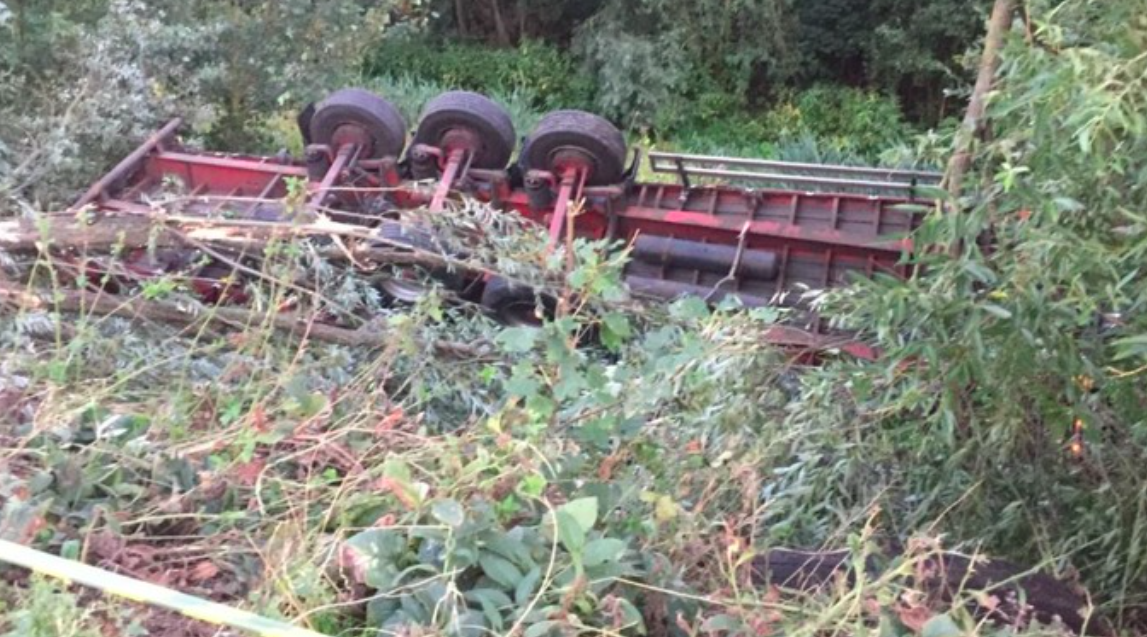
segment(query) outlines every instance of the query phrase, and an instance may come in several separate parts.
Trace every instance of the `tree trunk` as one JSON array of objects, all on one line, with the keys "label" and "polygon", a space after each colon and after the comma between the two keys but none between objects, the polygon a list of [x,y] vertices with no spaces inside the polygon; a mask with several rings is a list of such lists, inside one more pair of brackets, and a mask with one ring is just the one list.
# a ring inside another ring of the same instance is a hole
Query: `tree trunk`
[{"label": "tree trunk", "polygon": [[464,0],[455,0],[454,4],[456,24],[459,35],[464,39],[467,37],[468,31],[465,14]]},{"label": "tree trunk", "polygon": [[983,52],[977,79],[966,113],[963,124],[957,135],[954,151],[947,168],[945,181],[948,192],[955,201],[961,194],[964,178],[971,164],[974,144],[983,131],[987,95],[991,89],[1000,63],[1000,52],[1007,32],[1011,25],[1016,3],[1016,0],[996,0],[988,23]]},{"label": "tree trunk", "polygon": [[510,38],[500,7],[499,0],[491,0],[492,11],[499,43],[503,46],[510,46],[511,42]]}]

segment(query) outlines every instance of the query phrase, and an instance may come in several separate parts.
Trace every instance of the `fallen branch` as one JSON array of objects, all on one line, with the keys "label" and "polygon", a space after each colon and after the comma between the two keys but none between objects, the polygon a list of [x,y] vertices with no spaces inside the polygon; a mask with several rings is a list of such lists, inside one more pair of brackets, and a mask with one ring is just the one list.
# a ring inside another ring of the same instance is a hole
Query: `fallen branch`
[{"label": "fallen branch", "polygon": [[102,216],[93,220],[75,215],[48,215],[33,219],[11,219],[0,222],[0,250],[15,253],[39,252],[50,246],[63,249],[91,250],[106,251],[118,246],[130,247],[146,247],[154,241],[159,248],[173,245],[174,240],[160,236],[158,227],[150,218],[135,216]]},{"label": "fallen branch", "polygon": [[347,250],[332,246],[319,251],[325,257],[343,260],[352,258],[362,262],[382,262],[399,264],[444,265],[448,260],[440,255],[415,251],[398,243],[386,248],[378,245],[392,243],[360,226],[326,221],[306,224],[237,220],[219,220],[196,217],[157,214],[153,216],[135,215],[98,215],[93,218],[69,215],[48,215],[35,219],[15,219],[0,222],[0,249],[15,254],[41,252],[48,249],[63,250],[107,251],[118,247],[127,249],[181,247],[192,241],[211,244],[228,250],[258,254],[274,240],[330,236],[362,239],[363,243]]},{"label": "fallen branch", "polygon": [[366,227],[323,219],[305,223],[240,219],[218,219],[181,215],[170,215],[157,211],[153,214],[95,215],[46,215],[37,219],[17,219],[0,222],[0,250],[15,254],[38,254],[48,251],[106,252],[115,249],[169,248],[210,246],[238,254],[261,255],[272,242],[308,238],[352,239],[353,243],[338,242],[315,249],[318,255],[335,262],[348,262],[357,267],[385,265],[416,265],[428,268],[452,268],[478,275],[507,276],[480,264],[421,249],[387,239]]},{"label": "fallen branch", "polygon": [[[343,328],[318,322],[312,317],[305,317],[290,313],[264,314],[238,308],[214,306],[210,307],[195,303],[182,304],[79,290],[58,290],[53,293],[36,292],[9,282],[0,281],[0,302],[28,310],[50,311],[120,317],[136,320],[145,320],[183,327],[217,323],[241,330],[266,324],[274,329],[304,340],[314,340],[355,347],[381,347],[396,338],[393,333],[380,326],[372,324],[356,329]],[[443,341],[436,341],[430,344],[440,353],[461,357],[477,357],[485,354],[481,343],[473,345]]]}]

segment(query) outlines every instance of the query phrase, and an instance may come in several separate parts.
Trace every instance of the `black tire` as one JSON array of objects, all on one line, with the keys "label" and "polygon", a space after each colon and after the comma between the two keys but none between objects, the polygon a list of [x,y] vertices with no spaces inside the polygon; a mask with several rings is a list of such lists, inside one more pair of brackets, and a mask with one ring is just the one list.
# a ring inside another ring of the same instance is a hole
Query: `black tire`
[{"label": "black tire", "polygon": [[518,285],[500,277],[495,277],[486,283],[481,299],[481,304],[499,323],[510,326],[540,326],[543,320],[538,316],[539,303],[546,319],[552,317],[556,308],[556,302],[552,297],[538,293],[528,286]]},{"label": "black tire", "polygon": [[316,106],[309,125],[311,139],[318,144],[334,145],[336,131],[345,126],[355,126],[362,130],[366,136],[360,159],[374,159],[399,156],[405,147],[407,130],[405,121],[398,110],[386,100],[364,89],[349,88],[336,91]]},{"label": "black tire", "polygon": [[[444,267],[429,269],[414,265],[397,267],[395,272],[399,275],[382,280],[379,285],[383,292],[396,301],[407,303],[415,303],[429,293],[430,287],[421,280],[425,277],[433,278],[443,287],[452,291],[461,291],[465,286],[465,276],[460,270]],[[440,254],[448,252],[441,243],[429,229],[418,226],[409,226],[393,220],[382,220],[376,232],[391,245],[396,244],[408,246],[413,249]]]},{"label": "black tire", "polygon": [[313,139],[311,135],[311,125],[316,107],[316,103],[312,102],[307,104],[305,108],[297,115],[296,122],[298,127],[305,147],[313,143]]},{"label": "black tire", "polygon": [[444,135],[454,129],[466,129],[472,132],[480,143],[471,160],[471,166],[480,169],[501,170],[507,166],[516,145],[516,134],[510,117],[504,108],[483,95],[465,91],[451,91],[437,96],[426,105],[421,115],[413,143],[440,147]]},{"label": "black tire", "polygon": [[556,154],[563,150],[574,149],[582,152],[594,164],[586,183],[591,186],[610,185],[622,182],[626,168],[627,149],[624,137],[618,129],[602,117],[582,111],[564,110],[550,113],[544,117],[527,140],[521,153],[521,164],[527,170],[539,170],[554,171]]}]

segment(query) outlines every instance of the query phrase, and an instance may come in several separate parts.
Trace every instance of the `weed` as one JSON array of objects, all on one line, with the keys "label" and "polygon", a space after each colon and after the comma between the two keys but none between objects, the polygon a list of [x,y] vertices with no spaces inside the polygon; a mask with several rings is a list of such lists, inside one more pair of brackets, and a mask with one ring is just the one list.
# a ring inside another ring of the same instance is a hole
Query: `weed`
[{"label": "weed", "polygon": [[22,590],[9,587],[0,590],[0,599],[7,599],[12,606],[10,611],[0,615],[0,634],[4,637],[101,637],[105,634],[104,630],[115,630],[117,634],[127,637],[142,636],[147,634],[138,623],[130,620],[129,615],[100,603],[81,601],[77,595],[64,589],[56,582],[39,577],[33,577],[28,588]]}]

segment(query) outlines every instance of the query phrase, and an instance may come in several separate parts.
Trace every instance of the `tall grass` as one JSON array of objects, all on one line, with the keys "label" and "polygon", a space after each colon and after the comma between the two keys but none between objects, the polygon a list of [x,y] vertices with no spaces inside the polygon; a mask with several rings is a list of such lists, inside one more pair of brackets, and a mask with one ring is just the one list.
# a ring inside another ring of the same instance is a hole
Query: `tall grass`
[{"label": "tall grass", "polygon": [[[539,330],[499,327],[468,306],[450,307],[435,295],[415,306],[380,305],[368,279],[314,260],[306,250],[276,250],[245,283],[257,312],[243,330],[206,322],[189,330],[86,314],[62,316],[37,310],[0,316],[0,387],[12,408],[0,416],[5,504],[3,529],[37,545],[272,617],[287,617],[323,634],[356,635],[415,626],[453,635],[459,623],[481,621],[497,635],[521,625],[540,635],[567,631],[603,634],[632,633],[638,623],[674,634],[867,634],[875,628],[907,635],[913,626],[988,635],[997,630],[954,604],[926,597],[911,580],[927,553],[909,552],[882,575],[841,582],[816,594],[780,597],[749,581],[755,554],[775,546],[848,548],[860,564],[891,538],[943,532],[944,510],[979,494],[927,496],[907,508],[888,507],[887,490],[915,497],[911,476],[933,465],[932,458],[898,460],[878,427],[851,421],[845,402],[816,403],[824,388],[761,342],[760,332],[778,318],[774,312],[709,309],[697,300],[621,313],[620,263],[590,245],[578,246],[576,270],[562,273],[562,260],[544,259],[533,238],[508,239],[494,250],[517,262],[549,263],[589,306]],[[285,337],[265,319],[287,303],[302,317],[340,315],[392,335],[380,348],[353,348]],[[602,553],[591,562],[560,527],[562,506],[591,497],[597,504],[585,538]],[[153,285],[147,293],[196,308],[175,275],[172,287]],[[571,337],[580,325],[610,336],[580,348]],[[521,601],[504,604],[494,591],[524,589]],[[320,294],[299,297],[300,272]],[[978,538],[964,535],[952,548],[975,550]],[[523,583],[530,560],[539,566],[531,587]],[[40,262],[38,270],[63,272],[63,263]],[[9,591],[19,605],[29,594]],[[1023,519],[1001,520],[1022,529]]]}]

